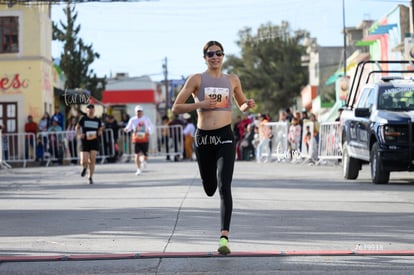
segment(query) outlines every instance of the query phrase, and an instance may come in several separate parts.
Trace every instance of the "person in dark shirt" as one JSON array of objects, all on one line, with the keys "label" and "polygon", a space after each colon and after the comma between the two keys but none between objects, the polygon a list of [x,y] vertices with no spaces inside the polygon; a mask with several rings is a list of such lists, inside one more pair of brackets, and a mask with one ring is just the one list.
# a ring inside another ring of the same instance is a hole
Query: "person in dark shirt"
[{"label": "person in dark shirt", "polygon": [[169,122],[170,132],[170,136],[173,140],[174,148],[174,160],[175,162],[179,161],[180,157],[179,149],[184,147],[183,146],[182,133],[179,131],[177,126],[182,125],[180,126],[184,127],[184,121],[177,116],[176,114],[173,120]]},{"label": "person in dark shirt", "polygon": [[95,168],[96,159],[97,153],[99,150],[99,138],[102,134],[102,123],[100,119],[96,117],[94,113],[95,109],[93,104],[87,104],[87,115],[82,117],[79,121],[77,127],[78,134],[80,134],[81,146],[80,163],[83,169],[82,170],[81,175],[83,178],[86,174],[87,169],[89,166],[89,184],[93,184],[93,179],[92,179]]},{"label": "person in dark shirt", "polygon": [[245,134],[241,140],[240,148],[241,152],[242,160],[244,160],[248,161],[254,158],[255,156],[255,149],[253,143],[254,138],[255,134],[255,128],[254,124],[249,124],[246,126],[246,130]]},{"label": "person in dark shirt", "polygon": [[[117,121],[114,117],[113,115],[107,115],[105,119],[105,129],[109,129],[108,130],[105,131],[104,138],[104,146],[105,144],[104,150],[106,156],[109,156],[108,161],[112,163],[116,161],[117,160],[118,152],[119,152],[118,148],[118,144],[119,126]],[[112,129],[112,136],[110,133],[109,128],[111,131]]]}]

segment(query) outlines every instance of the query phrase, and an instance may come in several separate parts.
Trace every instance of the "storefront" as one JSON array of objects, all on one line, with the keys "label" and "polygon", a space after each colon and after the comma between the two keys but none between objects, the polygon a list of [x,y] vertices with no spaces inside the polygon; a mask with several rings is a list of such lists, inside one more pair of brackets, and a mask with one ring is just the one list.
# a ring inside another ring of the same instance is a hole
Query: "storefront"
[{"label": "storefront", "polygon": [[54,67],[51,58],[51,21],[49,16],[50,12],[49,5],[39,5],[35,7],[30,7],[17,5],[10,7],[3,5],[0,8],[0,24],[2,29],[1,36],[2,45],[0,52],[0,122],[3,126],[3,133],[13,133],[24,132],[24,125],[28,115],[32,115],[35,122],[39,120],[45,111],[52,111],[53,105],[53,89],[54,85],[53,74]]}]

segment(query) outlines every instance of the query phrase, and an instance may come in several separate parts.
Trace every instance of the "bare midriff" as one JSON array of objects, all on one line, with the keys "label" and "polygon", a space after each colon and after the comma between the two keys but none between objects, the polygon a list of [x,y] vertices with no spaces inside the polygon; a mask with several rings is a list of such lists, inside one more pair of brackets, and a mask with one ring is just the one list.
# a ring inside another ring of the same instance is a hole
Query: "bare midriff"
[{"label": "bare midriff", "polygon": [[210,110],[212,111],[208,111],[198,112],[198,121],[197,126],[199,129],[206,130],[210,130],[219,129],[223,127],[231,124],[232,120],[232,113],[229,111],[220,111]]}]

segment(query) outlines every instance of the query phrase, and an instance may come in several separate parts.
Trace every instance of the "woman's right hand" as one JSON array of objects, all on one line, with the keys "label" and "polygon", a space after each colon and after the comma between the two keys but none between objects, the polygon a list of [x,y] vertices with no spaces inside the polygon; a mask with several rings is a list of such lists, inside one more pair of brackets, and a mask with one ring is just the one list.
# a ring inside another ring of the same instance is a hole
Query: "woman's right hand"
[{"label": "woman's right hand", "polygon": [[200,102],[201,104],[201,108],[206,109],[213,109],[215,108],[217,103],[217,99],[215,98],[214,98],[207,96],[204,100]]}]

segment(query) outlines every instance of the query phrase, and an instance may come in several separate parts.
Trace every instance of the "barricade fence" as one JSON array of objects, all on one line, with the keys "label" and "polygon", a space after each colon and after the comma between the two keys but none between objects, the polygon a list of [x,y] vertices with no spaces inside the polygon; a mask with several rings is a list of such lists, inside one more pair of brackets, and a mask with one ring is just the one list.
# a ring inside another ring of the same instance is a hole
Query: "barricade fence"
[{"label": "barricade fence", "polygon": [[342,136],[340,132],[340,127],[339,122],[329,122],[320,124],[320,131],[319,148],[318,155],[319,159],[329,159],[338,160],[342,159]]},{"label": "barricade fence", "polygon": [[3,149],[4,146],[2,145],[6,142],[6,138],[2,136],[2,130],[0,126],[0,168],[11,168],[11,167],[8,163],[3,160],[4,158],[4,153],[5,151]]},{"label": "barricade fence", "polygon": [[[39,161],[47,166],[53,163],[71,163],[75,164],[79,162],[80,140],[76,131],[58,131],[56,132],[41,132],[36,135],[29,133],[14,133],[0,134],[2,141],[0,145],[0,163],[2,167],[9,167],[8,163],[22,163],[25,168],[27,162]],[[299,148],[290,144],[288,140],[289,124],[285,122],[268,122],[272,134],[270,145],[271,159],[279,161],[306,159],[316,159],[326,160],[331,159],[338,160],[342,159],[342,146],[339,123],[335,122],[320,123],[318,139],[313,135],[313,122],[306,122],[302,128]],[[182,158],[184,151],[184,143],[183,128],[180,124],[171,126],[156,126],[154,132],[150,137],[149,156],[163,156],[171,158]],[[97,157],[97,161],[102,163],[107,162],[124,161],[133,159],[135,152],[130,133],[125,132],[120,128],[116,135],[112,129],[105,129],[100,137],[100,147]]]},{"label": "barricade fence", "polygon": [[[78,163],[80,156],[80,138],[76,131],[52,131],[48,132],[40,132],[36,135],[32,133],[9,133],[0,135],[3,138],[0,146],[0,165],[5,166],[9,163],[22,163],[25,168],[27,163],[36,161],[44,164],[47,166],[53,163],[61,164],[66,163]],[[129,159],[133,157],[135,153],[131,137],[131,133],[127,133],[121,128],[115,135],[113,129],[104,129],[103,133],[100,137],[100,145],[97,160],[102,163],[107,162],[114,162],[122,158]],[[184,151],[183,142],[183,127],[180,125],[172,126],[157,126],[150,139],[149,155],[156,156],[182,156]]]},{"label": "barricade fence", "polygon": [[[150,135],[149,150],[148,154],[151,156],[180,157],[182,156],[184,151],[183,136],[183,127],[180,125],[172,125],[170,126],[156,126],[154,133]],[[134,147],[131,136],[132,132],[127,133],[120,129],[118,133],[119,140],[117,141],[118,149],[124,160],[127,160],[133,158],[135,154]]]},{"label": "barricade fence", "polygon": [[[292,160],[293,161],[306,159],[310,159],[314,161],[321,160],[338,160],[342,159],[342,145],[339,124],[339,122],[331,122],[321,123],[318,133],[314,133],[314,123],[311,121],[307,121],[302,125],[299,144],[292,144],[288,139],[289,129],[290,125],[286,122],[270,122],[266,125],[271,129],[272,135],[270,144],[271,148],[272,159],[278,161]],[[266,152],[262,155],[266,156]]]},{"label": "barricade fence", "polygon": [[[288,141],[287,137],[288,131],[288,123],[282,122],[270,122],[266,124],[270,129],[272,134],[271,135],[271,141],[269,145],[271,150],[270,151],[272,155],[271,158],[275,158],[279,161],[284,159],[286,158],[286,154],[288,150]],[[262,154],[266,157],[267,157],[266,153]]]}]

